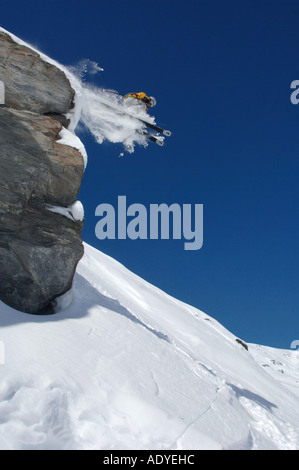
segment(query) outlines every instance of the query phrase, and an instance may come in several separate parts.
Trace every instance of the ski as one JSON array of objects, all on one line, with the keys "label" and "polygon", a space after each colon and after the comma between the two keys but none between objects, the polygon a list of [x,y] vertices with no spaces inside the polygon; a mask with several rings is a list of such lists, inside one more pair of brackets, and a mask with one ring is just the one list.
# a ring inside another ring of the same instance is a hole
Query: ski
[{"label": "ski", "polygon": [[134,120],[138,121],[144,125],[148,128],[153,130],[158,133],[168,137],[172,135],[172,132],[164,129],[141,118],[140,118],[129,113],[122,109],[118,109],[113,106],[103,102],[100,103],[105,107],[114,111],[120,114],[128,116]]},{"label": "ski", "polygon": [[138,131],[138,133],[144,136],[150,141],[158,145],[159,146],[164,146],[165,144],[165,142],[158,137],[154,136],[151,134],[145,131]]},{"label": "ski", "polygon": [[128,113],[128,115],[132,116],[132,117],[142,123],[147,127],[165,136],[171,136],[172,134],[172,132],[168,130],[166,130],[156,125],[142,119],[138,117],[133,116],[132,115]]}]

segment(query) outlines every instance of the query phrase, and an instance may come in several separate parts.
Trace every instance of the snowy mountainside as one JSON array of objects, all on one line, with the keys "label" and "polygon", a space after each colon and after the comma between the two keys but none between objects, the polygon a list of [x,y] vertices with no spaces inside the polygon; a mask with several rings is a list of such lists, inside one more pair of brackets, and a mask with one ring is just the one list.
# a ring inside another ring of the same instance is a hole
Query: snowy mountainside
[{"label": "snowy mountainside", "polygon": [[206,314],[171,297],[132,273],[116,261],[85,244],[85,255],[79,264],[73,289],[73,302],[68,308],[52,316],[34,316],[15,311],[0,302],[0,338],[5,348],[5,364],[0,364],[0,449],[185,449],[299,449],[298,403],[299,393],[299,375],[296,351],[282,351],[250,344],[248,351],[236,341],[236,337]]}]

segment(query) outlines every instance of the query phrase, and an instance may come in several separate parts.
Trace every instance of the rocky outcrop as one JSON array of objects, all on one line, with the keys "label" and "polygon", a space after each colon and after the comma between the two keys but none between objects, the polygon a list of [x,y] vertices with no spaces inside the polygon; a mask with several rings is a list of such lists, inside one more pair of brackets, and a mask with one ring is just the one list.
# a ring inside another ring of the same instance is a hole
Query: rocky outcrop
[{"label": "rocky outcrop", "polygon": [[0,79],[5,83],[6,97],[6,105],[18,109],[24,109],[41,114],[51,113],[64,114],[68,112],[72,105],[74,94],[73,90],[63,71],[51,64],[41,59],[40,55],[31,49],[17,43],[7,34],[0,31]]},{"label": "rocky outcrop", "polygon": [[0,299],[15,309],[34,314],[54,313],[55,309],[55,299],[68,291],[71,287],[74,273],[78,262],[83,254],[81,232],[83,223],[48,210],[49,206],[58,206],[67,207],[76,201],[80,187],[84,169],[82,154],[74,148],[57,142],[63,124],[68,125],[65,115],[71,109],[74,95],[74,91],[64,73],[56,67],[46,62],[34,51],[13,41],[7,34],[0,32],[0,80],[4,81],[6,94],[5,107],[0,107]]}]

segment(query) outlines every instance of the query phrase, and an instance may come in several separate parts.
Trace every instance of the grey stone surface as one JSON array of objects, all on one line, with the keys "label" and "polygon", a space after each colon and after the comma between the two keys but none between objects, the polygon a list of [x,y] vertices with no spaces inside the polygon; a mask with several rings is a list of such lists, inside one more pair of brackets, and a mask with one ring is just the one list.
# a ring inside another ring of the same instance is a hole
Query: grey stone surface
[{"label": "grey stone surface", "polygon": [[63,71],[53,65],[46,62],[33,50],[24,46],[18,44],[7,34],[0,31],[0,79],[5,83],[6,104],[11,107],[18,109],[26,109],[40,114],[51,113],[65,114],[72,106],[74,95],[74,91],[71,86]]},{"label": "grey stone surface", "polygon": [[[83,254],[83,246],[81,236],[83,222],[75,222],[66,217],[48,210],[48,204],[66,207],[76,201],[84,171],[84,163],[81,153],[72,147],[56,143],[65,118],[61,113],[68,111],[74,93],[64,75],[60,70],[41,61],[34,52],[13,42],[6,34],[0,33],[0,78],[5,83],[8,99],[5,107],[0,107],[0,299],[15,309],[34,314],[54,313],[55,298],[67,292],[71,287],[76,266]],[[55,113],[54,120],[52,114],[44,116],[45,112]],[[36,82],[43,82],[40,87]]]}]

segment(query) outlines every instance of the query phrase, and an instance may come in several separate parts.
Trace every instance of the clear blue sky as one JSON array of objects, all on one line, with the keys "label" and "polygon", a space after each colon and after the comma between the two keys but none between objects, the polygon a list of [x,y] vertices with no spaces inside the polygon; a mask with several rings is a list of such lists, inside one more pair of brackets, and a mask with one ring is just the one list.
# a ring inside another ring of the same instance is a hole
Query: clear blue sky
[{"label": "clear blue sky", "polygon": [[[144,91],[157,98],[158,104],[154,111],[157,122],[175,132],[165,147],[137,148],[134,154],[119,158],[121,147],[111,144],[96,145],[90,136],[82,135],[89,157],[80,196],[85,208],[86,221],[83,236],[85,241],[120,261],[137,274],[174,296],[201,309],[218,320],[233,333],[246,341],[286,348],[299,337],[298,313],[299,235],[298,207],[299,195],[299,107],[290,104],[291,82],[299,78],[299,4],[297,0],[207,0],[114,1],[13,1],[1,0],[1,25],[65,65],[73,65],[85,57],[95,61],[105,69],[97,80],[97,85],[121,91]],[[117,240],[100,242],[95,236],[95,207],[102,202],[116,204],[117,195],[126,195],[129,203],[177,203],[204,204],[204,245],[200,251],[184,251],[182,241]]]}]

